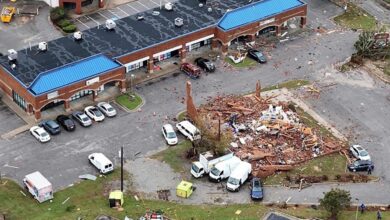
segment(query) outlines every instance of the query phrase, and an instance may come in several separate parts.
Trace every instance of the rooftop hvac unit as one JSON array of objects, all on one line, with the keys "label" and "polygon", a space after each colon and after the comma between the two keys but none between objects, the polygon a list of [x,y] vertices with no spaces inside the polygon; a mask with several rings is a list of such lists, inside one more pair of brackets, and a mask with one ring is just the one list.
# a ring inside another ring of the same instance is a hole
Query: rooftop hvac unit
[{"label": "rooftop hvac unit", "polygon": [[180,27],[183,26],[183,19],[181,18],[175,18],[174,22],[176,27]]},{"label": "rooftop hvac unit", "polygon": [[199,3],[199,7],[201,8],[205,5],[203,3]]},{"label": "rooftop hvac unit", "polygon": [[82,40],[82,32],[78,31],[76,32],[74,32],[73,36],[75,40],[78,40],[76,41],[81,40]]},{"label": "rooftop hvac unit", "polygon": [[160,12],[158,11],[154,11],[153,10],[152,15],[156,16],[160,15]]},{"label": "rooftop hvac unit", "polygon": [[47,43],[45,42],[40,42],[38,45],[39,52],[40,51],[46,51],[48,46],[47,47]]},{"label": "rooftop hvac unit", "polygon": [[17,59],[17,53],[14,49],[10,49],[9,51],[8,49],[8,57],[9,61],[13,61]]},{"label": "rooftop hvac unit", "polygon": [[174,10],[173,9],[173,4],[170,2],[166,3],[164,6],[165,10],[170,11]]},{"label": "rooftop hvac unit", "polygon": [[211,13],[213,10],[210,6],[207,10],[207,11]]},{"label": "rooftop hvac unit", "polygon": [[142,14],[138,14],[140,15],[137,15],[137,20],[139,21],[144,20],[144,16]]},{"label": "rooftop hvac unit", "polygon": [[107,29],[109,30],[113,30],[116,26],[116,24],[113,20],[109,19],[107,19],[105,24]]}]

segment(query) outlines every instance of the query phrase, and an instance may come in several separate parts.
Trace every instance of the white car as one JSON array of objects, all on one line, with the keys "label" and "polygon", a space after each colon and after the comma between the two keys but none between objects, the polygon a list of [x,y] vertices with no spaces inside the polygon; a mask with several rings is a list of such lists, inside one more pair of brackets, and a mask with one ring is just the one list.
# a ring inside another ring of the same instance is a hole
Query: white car
[{"label": "white car", "polygon": [[108,117],[112,117],[116,116],[117,112],[116,111],[109,103],[105,102],[101,102],[97,104],[98,109],[104,114]]},{"label": "white car", "polygon": [[84,110],[87,115],[92,119],[97,122],[100,122],[104,120],[105,118],[105,117],[101,111],[97,108],[93,106],[89,106],[84,109],[86,110]]},{"label": "white car", "polygon": [[170,124],[164,124],[162,128],[162,133],[168,145],[176,145],[178,141],[177,135],[176,134],[174,130],[172,125]]},{"label": "white car", "polygon": [[93,153],[88,156],[88,159],[90,162],[92,164],[98,169],[100,173],[105,174],[114,170],[114,167],[112,162],[102,153]]},{"label": "white car", "polygon": [[350,150],[354,157],[355,157],[360,160],[364,160],[371,161],[371,158],[367,151],[361,146],[359,145],[352,145],[350,148]]},{"label": "white car", "polygon": [[43,143],[46,142],[50,141],[50,136],[47,131],[43,128],[38,126],[34,126],[30,128],[30,133],[38,140]]}]

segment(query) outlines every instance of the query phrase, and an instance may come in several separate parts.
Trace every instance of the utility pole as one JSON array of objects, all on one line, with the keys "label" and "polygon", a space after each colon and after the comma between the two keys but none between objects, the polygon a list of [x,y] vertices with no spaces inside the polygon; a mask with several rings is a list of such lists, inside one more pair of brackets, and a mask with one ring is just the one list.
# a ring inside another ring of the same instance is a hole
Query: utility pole
[{"label": "utility pole", "polygon": [[123,153],[123,145],[121,148],[121,192],[123,192],[123,156],[124,158]]}]

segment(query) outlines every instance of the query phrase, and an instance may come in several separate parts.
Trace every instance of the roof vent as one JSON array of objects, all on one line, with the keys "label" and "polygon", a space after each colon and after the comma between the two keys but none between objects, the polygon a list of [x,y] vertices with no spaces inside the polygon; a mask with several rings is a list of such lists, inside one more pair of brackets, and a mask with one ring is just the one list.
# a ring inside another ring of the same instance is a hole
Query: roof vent
[{"label": "roof vent", "polygon": [[153,10],[152,15],[156,16],[160,15],[160,12],[158,11],[154,11]]},{"label": "roof vent", "polygon": [[205,5],[203,3],[199,3],[199,7],[201,8]]},{"label": "roof vent", "polygon": [[180,27],[183,26],[183,19],[178,17],[179,18],[175,18],[174,22],[176,27]]},{"label": "roof vent", "polygon": [[233,10],[229,8],[225,11],[228,12],[232,11]]},{"label": "roof vent", "polygon": [[39,51],[43,51],[42,52],[46,51],[48,47],[46,42],[40,42],[38,45],[38,46]]},{"label": "roof vent", "polygon": [[170,2],[166,3],[164,6],[165,10],[169,11],[173,11],[173,4]]},{"label": "roof vent", "polygon": [[107,19],[109,20],[106,20],[105,25],[108,30],[112,30],[116,27],[116,23],[111,19]]},{"label": "roof vent", "polygon": [[144,18],[143,14],[139,14],[138,16],[137,14],[137,20],[140,21],[144,20]]},{"label": "roof vent", "polygon": [[207,11],[211,13],[213,10],[210,6],[207,10]]},{"label": "roof vent", "polygon": [[14,49],[10,49],[9,51],[8,49],[8,57],[9,61],[13,61],[17,59],[17,53]]},{"label": "roof vent", "polygon": [[74,32],[73,36],[76,41],[82,40],[82,36],[83,36],[82,32],[78,31],[76,32]]}]

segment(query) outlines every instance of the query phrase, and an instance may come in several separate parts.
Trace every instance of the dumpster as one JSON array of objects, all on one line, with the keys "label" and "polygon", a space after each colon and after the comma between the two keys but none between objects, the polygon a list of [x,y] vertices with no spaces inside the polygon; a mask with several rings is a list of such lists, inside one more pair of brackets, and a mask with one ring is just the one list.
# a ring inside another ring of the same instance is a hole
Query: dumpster
[{"label": "dumpster", "polygon": [[109,195],[109,204],[110,208],[117,207],[121,207],[123,205],[124,201],[123,192],[122,192],[119,190],[114,190],[116,191],[112,191]]},{"label": "dumpster", "polygon": [[176,191],[177,196],[180,197],[186,198],[190,197],[193,192],[195,189],[192,183],[185,181],[181,181],[181,183],[177,186]]},{"label": "dumpster", "polygon": [[52,184],[38,171],[35,172],[27,175],[26,175],[24,179],[23,180],[25,187],[33,196],[36,199],[41,203],[48,200],[53,198],[53,191]]}]

